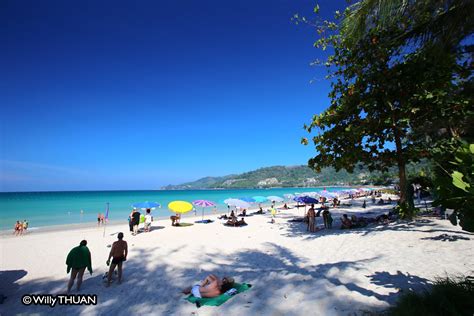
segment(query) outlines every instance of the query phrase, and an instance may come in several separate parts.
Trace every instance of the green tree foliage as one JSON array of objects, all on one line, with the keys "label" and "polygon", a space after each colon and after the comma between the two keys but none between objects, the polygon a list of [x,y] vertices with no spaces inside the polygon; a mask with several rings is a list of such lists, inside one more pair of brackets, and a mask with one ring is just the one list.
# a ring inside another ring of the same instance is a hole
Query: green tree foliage
[{"label": "green tree foliage", "polygon": [[[389,168],[387,172],[373,171],[371,172],[360,164],[352,174],[344,170],[337,172],[331,167],[324,168],[318,173],[306,166],[279,166],[267,167],[235,175],[229,175],[221,177],[207,177],[178,185],[169,185],[162,188],[171,190],[176,189],[236,188],[278,187],[307,187],[337,185],[391,185],[397,173],[396,168]],[[426,161],[422,161],[419,163],[407,165],[408,174],[414,176],[428,172],[432,168]],[[266,185],[259,184],[260,181],[272,178],[276,179],[279,182]]]},{"label": "green tree foliage", "polygon": [[[335,21],[325,21],[315,24],[319,37],[314,46],[324,50],[331,46],[333,52],[324,63],[330,72],[327,78],[332,80],[331,103],[323,113],[314,116],[310,124],[304,127],[309,133],[317,132],[312,139],[318,154],[309,160],[309,166],[317,170],[329,166],[350,171],[360,162],[372,169],[384,171],[390,166],[397,165],[401,191],[401,207],[408,207],[406,196],[407,186],[406,164],[431,155],[428,145],[439,140],[439,132],[442,127],[449,131],[450,136],[464,134],[472,120],[472,105],[468,91],[471,84],[471,59],[465,54],[469,49],[460,43],[469,33],[466,29],[472,28],[472,23],[463,24],[454,19],[453,11],[459,10],[459,3],[468,5],[466,1],[383,1],[365,0],[348,7],[343,14],[336,12]],[[446,34],[452,33],[453,28],[459,31],[454,37],[447,38]],[[304,138],[301,143],[308,144],[308,140]],[[448,26],[443,23],[455,23]]]},{"label": "green tree foliage", "polygon": [[458,144],[452,142],[434,149],[434,158],[436,162],[435,191],[437,199],[434,204],[455,210],[460,219],[460,226],[466,231],[474,232],[474,144],[469,144],[465,142]]}]

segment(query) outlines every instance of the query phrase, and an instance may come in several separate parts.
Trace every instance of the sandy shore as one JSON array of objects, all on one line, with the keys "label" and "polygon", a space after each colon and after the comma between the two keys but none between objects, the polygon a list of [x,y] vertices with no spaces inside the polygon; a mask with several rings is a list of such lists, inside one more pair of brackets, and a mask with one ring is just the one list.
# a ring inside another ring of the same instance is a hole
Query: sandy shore
[{"label": "sandy shore", "polygon": [[[462,231],[445,220],[423,217],[411,222],[394,222],[390,224],[351,230],[339,230],[337,220],[333,229],[322,229],[315,233],[307,233],[305,224],[288,221],[296,215],[302,215],[303,208],[279,212],[276,224],[270,224],[270,215],[255,215],[245,219],[250,225],[239,228],[224,227],[221,220],[208,224],[197,224],[187,227],[171,227],[169,219],[154,222],[153,232],[130,236],[127,224],[107,226],[105,237],[102,228],[76,228],[50,231],[39,234],[31,233],[23,237],[2,236],[1,249],[0,293],[8,297],[0,307],[0,315],[29,314],[72,314],[95,315],[104,314],[127,315],[132,314],[223,315],[336,315],[361,314],[365,311],[382,311],[394,302],[401,291],[426,285],[434,278],[449,275],[473,274],[474,268],[474,235]],[[98,294],[98,304],[94,306],[23,306],[20,298],[26,293],[61,294],[65,292],[68,278],[65,261],[68,251],[82,240],[87,239],[92,255],[94,275],[85,274],[81,294]],[[234,297],[219,307],[198,307],[185,301],[179,292],[184,287],[195,283],[210,273],[234,276],[237,282],[246,282],[254,285],[251,289]],[[130,250],[129,257],[124,266],[124,283],[105,288],[102,277],[107,268],[106,261],[111,244],[119,231],[123,231]],[[367,209],[360,208],[361,201],[357,201],[350,207],[331,210],[336,220],[342,213],[355,214],[369,213],[373,217],[390,209],[389,205],[378,206],[369,203]],[[182,221],[193,222],[190,217]],[[322,227],[321,217],[317,226]]]}]

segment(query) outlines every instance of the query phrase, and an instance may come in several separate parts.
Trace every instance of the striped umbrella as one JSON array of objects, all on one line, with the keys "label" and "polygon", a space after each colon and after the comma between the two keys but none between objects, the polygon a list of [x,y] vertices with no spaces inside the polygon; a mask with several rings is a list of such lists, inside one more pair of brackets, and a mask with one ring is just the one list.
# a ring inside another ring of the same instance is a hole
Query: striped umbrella
[{"label": "striped umbrella", "polygon": [[192,203],[196,206],[201,206],[202,208],[202,220],[199,222],[204,223],[204,208],[207,207],[213,206],[217,205],[213,202],[208,200],[196,200]]}]

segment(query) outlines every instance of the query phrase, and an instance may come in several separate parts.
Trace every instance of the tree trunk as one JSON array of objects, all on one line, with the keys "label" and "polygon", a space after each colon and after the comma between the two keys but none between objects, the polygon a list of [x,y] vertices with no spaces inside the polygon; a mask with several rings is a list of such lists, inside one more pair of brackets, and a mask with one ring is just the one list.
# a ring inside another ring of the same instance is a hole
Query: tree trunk
[{"label": "tree trunk", "polygon": [[401,140],[400,133],[397,127],[394,127],[395,131],[395,139],[397,158],[397,163],[399,171],[399,178],[400,194],[399,205],[401,205],[406,202],[407,202],[407,188],[406,167],[406,163],[403,154]]}]

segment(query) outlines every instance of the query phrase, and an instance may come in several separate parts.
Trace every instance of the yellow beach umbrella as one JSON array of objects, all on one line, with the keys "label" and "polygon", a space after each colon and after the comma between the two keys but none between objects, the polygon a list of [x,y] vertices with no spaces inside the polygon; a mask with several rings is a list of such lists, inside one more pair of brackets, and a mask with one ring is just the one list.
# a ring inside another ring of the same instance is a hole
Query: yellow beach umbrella
[{"label": "yellow beach umbrella", "polygon": [[168,204],[168,207],[172,212],[177,213],[182,213],[180,214],[186,213],[192,210],[193,209],[193,205],[191,203],[184,201],[173,201]]}]

